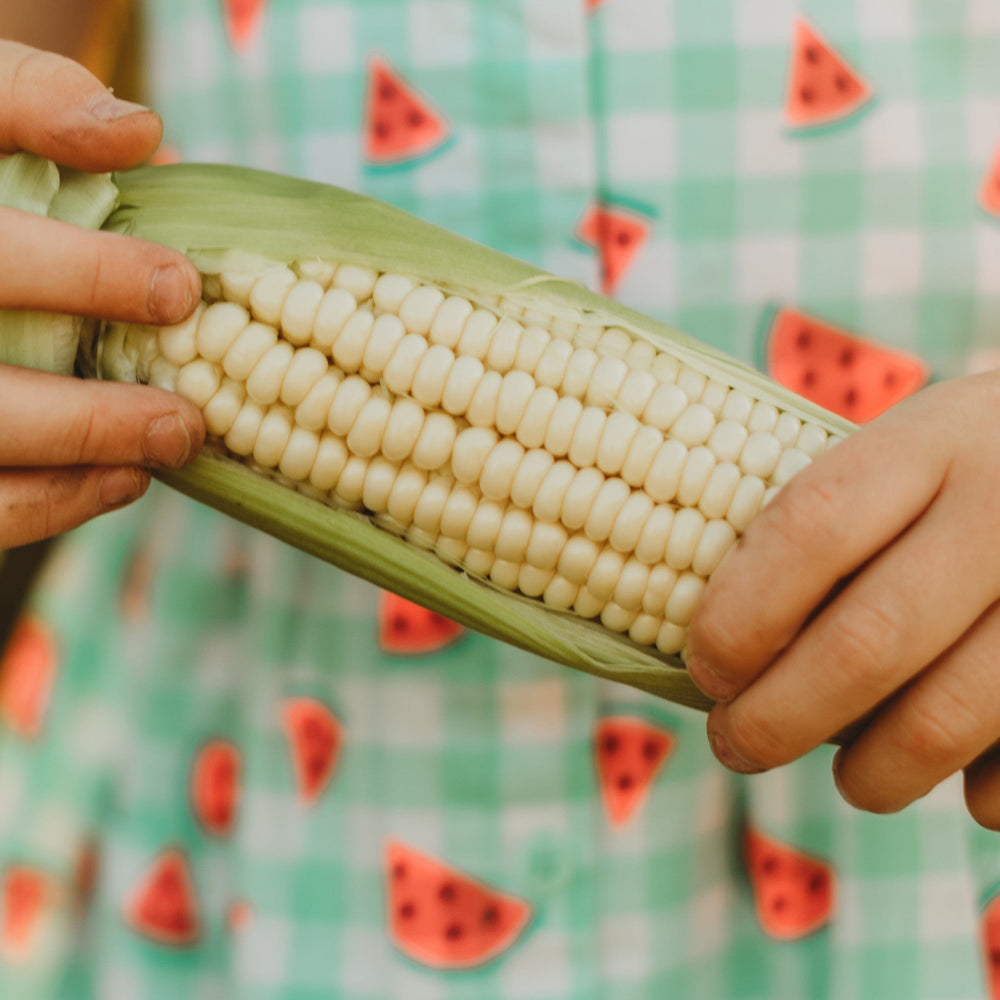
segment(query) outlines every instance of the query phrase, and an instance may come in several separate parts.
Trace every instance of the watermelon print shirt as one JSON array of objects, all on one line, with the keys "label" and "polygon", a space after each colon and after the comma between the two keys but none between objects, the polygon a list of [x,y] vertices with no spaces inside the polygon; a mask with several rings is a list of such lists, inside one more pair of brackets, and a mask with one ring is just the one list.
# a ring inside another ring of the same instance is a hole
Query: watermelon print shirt
[{"label": "watermelon print shirt", "polygon": [[[971,823],[953,781],[896,816],[855,813],[834,792],[827,748],[775,773],[740,779],[713,762],[701,717],[540,661],[375,589],[157,488],[142,503],[67,536],[48,567],[0,664],[0,995],[8,998],[455,1000],[977,1000],[1000,995],[1000,841]],[[863,422],[930,380],[996,365],[1000,348],[1000,15],[991,0],[950,3],[747,0],[146,0],[144,16],[150,99],[167,123],[163,158],[243,163],[329,181],[380,197],[446,227],[612,295],[771,372],[781,382]]]}]

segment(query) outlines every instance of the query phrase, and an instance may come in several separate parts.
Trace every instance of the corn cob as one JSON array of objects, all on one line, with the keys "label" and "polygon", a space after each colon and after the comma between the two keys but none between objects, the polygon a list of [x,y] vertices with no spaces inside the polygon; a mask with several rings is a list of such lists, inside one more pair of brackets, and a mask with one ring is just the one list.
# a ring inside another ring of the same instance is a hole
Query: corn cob
[{"label": "corn cob", "polygon": [[202,408],[210,438],[209,453],[190,470],[166,478],[180,488],[357,573],[477,628],[564,663],[690,704],[704,704],[680,668],[689,623],[706,582],[755,515],[791,477],[850,430],[850,425],[771,383],[753,371],[606,299],[429,226],[387,206],[334,188],[228,168],[182,166],[132,171],[116,177],[121,201],[105,227],[162,242],[188,253],[203,275],[203,300],[188,322],[164,329],[111,323],[86,329],[80,363],[89,375],[154,384],[183,394]]}]

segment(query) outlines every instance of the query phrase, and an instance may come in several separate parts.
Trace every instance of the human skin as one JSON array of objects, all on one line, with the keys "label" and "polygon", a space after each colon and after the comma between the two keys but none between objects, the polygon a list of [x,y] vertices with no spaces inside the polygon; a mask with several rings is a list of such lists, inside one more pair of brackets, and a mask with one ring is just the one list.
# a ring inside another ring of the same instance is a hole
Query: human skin
[{"label": "human skin", "polygon": [[737,772],[753,773],[791,762],[861,718],[860,733],[835,756],[834,776],[843,798],[860,808],[879,813],[899,811],[952,774],[963,770],[967,808],[980,825],[1000,830],[1000,612],[1000,462],[1000,372],[943,382],[913,396],[840,443],[793,479],[755,520],[709,584],[689,633],[689,670],[695,683],[718,702],[707,721],[709,740],[718,759]]},{"label": "human skin", "polygon": [[[195,405],[173,394],[144,387],[95,383],[0,365],[0,549],[23,544],[67,530],[99,514],[136,500],[148,487],[151,467],[180,467],[196,455],[204,440],[204,423]],[[200,278],[190,262],[172,250],[122,236],[91,232],[0,206],[0,309],[30,309],[145,323],[177,323],[192,312],[200,297]],[[163,131],[158,115],[140,106],[117,100],[95,77],[67,58],[0,39],[0,156],[22,150],[37,153],[70,167],[98,172],[131,167],[146,160],[157,148]]]}]

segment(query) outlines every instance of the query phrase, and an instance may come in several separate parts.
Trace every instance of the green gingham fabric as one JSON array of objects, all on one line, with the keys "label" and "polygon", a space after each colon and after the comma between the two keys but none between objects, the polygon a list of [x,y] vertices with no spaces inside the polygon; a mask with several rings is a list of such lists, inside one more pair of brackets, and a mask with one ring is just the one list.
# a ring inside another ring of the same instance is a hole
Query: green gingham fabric
[{"label": "green gingham fabric", "polygon": [[[9,725],[0,750],[0,993],[4,998],[404,1000],[973,1000],[989,996],[989,950],[981,944],[982,919],[1000,884],[1000,840],[967,819],[955,780],[895,817],[861,815],[839,801],[829,776],[829,749],[773,773],[742,780],[723,771],[707,751],[701,717],[545,663],[473,634],[419,658],[382,652],[375,589],[157,488],[144,502],[67,537],[32,598],[31,610],[57,638],[59,668],[37,737]],[[752,362],[761,356],[760,329],[770,307],[791,304],[888,346],[920,353],[938,377],[995,364],[1000,338],[1000,223],[977,207],[976,191],[1000,140],[1000,10],[992,0],[602,0],[271,0],[253,38],[236,50],[217,0],[148,0],[146,14],[152,99],[165,116],[168,143],[185,159],[248,163],[354,187],[573,279],[601,285],[599,256],[576,235],[582,217],[598,202],[643,219],[650,232],[615,291],[619,298]],[[383,844],[391,838],[530,905],[532,921],[511,946],[471,971],[439,971],[408,957],[390,936]],[[833,916],[804,937],[777,941],[758,918],[740,843],[749,828],[827,865],[837,898]],[[803,14],[874,88],[872,107],[835,128],[792,135],[781,120],[793,22]],[[365,164],[362,150],[366,65],[378,53],[448,122],[449,142],[429,156],[391,169]],[[594,729],[606,715],[636,716],[671,734],[675,744],[632,823],[618,830],[603,813],[594,761]],[[198,941],[180,948],[152,941],[125,918],[137,888],[165,850],[180,850],[191,872],[200,926]],[[331,781],[311,805],[299,797],[281,710],[290,697],[312,697],[335,713],[345,737]],[[231,739],[242,755],[237,821],[227,837],[211,837],[191,813],[193,755],[211,738]],[[37,870],[47,889],[25,954],[12,947],[9,874]],[[85,892],[80,859],[97,854],[96,877]],[[246,919],[233,927],[233,905],[246,904]]]}]

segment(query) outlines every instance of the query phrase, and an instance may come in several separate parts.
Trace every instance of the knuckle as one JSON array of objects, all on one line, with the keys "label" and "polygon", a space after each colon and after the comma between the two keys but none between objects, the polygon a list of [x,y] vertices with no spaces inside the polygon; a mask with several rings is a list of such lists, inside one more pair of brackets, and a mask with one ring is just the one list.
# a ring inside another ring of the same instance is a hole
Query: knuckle
[{"label": "knuckle", "polygon": [[896,657],[905,629],[903,614],[895,608],[888,597],[883,594],[879,604],[856,598],[850,599],[829,622],[827,640],[836,669],[846,674],[861,689],[880,689],[880,678],[894,667]]},{"label": "knuckle", "polygon": [[758,714],[754,710],[741,709],[735,704],[728,712],[726,736],[733,750],[748,763],[762,770],[766,770],[789,762],[797,756],[787,745],[787,737],[782,731],[780,721],[772,716]]},{"label": "knuckle", "polygon": [[689,628],[688,650],[699,658],[709,661],[718,668],[733,668],[743,661],[748,639],[741,629],[734,627],[727,614],[728,603],[710,584],[701,598],[697,612]]},{"label": "knuckle", "polygon": [[772,503],[748,529],[747,535],[766,528],[775,533],[794,551],[820,554],[838,552],[844,544],[843,529],[844,518],[840,516],[836,491],[819,476],[799,475],[779,492]]},{"label": "knuckle", "polygon": [[918,765],[944,767],[954,762],[956,767],[964,762],[967,738],[964,734],[974,734],[977,728],[974,714],[969,707],[942,685],[938,685],[933,701],[923,698],[914,698],[908,708],[905,721],[898,728],[895,741],[897,754]]},{"label": "knuckle", "polygon": [[96,405],[90,404],[85,407],[80,414],[78,420],[72,425],[67,450],[72,460],[70,464],[83,465],[93,463],[96,459],[100,450],[98,411]]}]

